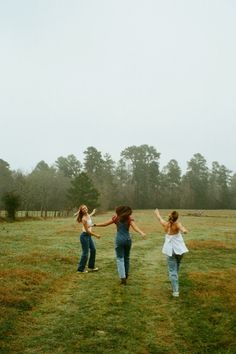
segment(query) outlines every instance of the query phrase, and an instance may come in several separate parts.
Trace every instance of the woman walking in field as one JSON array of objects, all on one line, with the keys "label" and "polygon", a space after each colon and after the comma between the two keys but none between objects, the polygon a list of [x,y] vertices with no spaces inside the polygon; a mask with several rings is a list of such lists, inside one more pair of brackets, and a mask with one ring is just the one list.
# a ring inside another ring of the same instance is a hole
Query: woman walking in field
[{"label": "woman walking in field", "polygon": [[145,236],[145,233],[141,230],[139,228],[134,222],[134,218],[131,218],[132,210],[129,206],[120,206],[115,209],[116,215],[112,217],[112,219],[107,221],[103,223],[95,224],[92,226],[103,227],[107,226],[115,223],[117,229],[115,241],[115,249],[117,261],[117,267],[120,279],[121,284],[126,285],[127,279],[129,274],[130,258],[130,252],[132,243],[131,236],[129,231],[130,227],[137,232],[143,237]]},{"label": "woman walking in field", "polygon": [[172,211],[167,222],[161,216],[157,208],[154,212],[164,229],[166,234],[165,237],[165,241],[163,246],[162,251],[167,257],[167,261],[169,277],[172,285],[173,293],[174,298],[179,296],[179,285],[178,276],[180,264],[184,253],[189,252],[186,246],[181,233],[187,233],[187,229],[179,222],[177,221],[179,216],[177,211]]},{"label": "woman walking in field", "polygon": [[[95,212],[95,208],[91,214],[88,213],[88,209],[86,205],[85,206],[84,204],[80,206],[78,210],[75,214],[77,216],[76,221],[77,219],[78,223],[82,223],[82,231],[80,235],[80,241],[82,248],[82,253],[79,264],[77,269],[79,273],[86,273],[88,272],[85,268],[88,260],[88,267],[89,271],[98,271],[98,268],[95,267],[96,249],[92,236],[97,237],[95,238],[100,238],[100,235],[97,234],[92,231],[92,222],[91,217]],[[89,262],[88,259],[89,249],[90,251]]]}]

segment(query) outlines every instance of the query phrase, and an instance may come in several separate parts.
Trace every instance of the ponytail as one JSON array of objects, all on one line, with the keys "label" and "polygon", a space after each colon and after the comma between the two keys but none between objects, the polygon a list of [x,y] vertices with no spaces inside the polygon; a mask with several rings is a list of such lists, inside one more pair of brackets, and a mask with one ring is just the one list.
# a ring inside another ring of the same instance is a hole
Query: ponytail
[{"label": "ponytail", "polygon": [[179,216],[177,211],[172,211],[170,215],[169,214],[169,219],[168,220],[171,225],[178,219],[178,215]]}]

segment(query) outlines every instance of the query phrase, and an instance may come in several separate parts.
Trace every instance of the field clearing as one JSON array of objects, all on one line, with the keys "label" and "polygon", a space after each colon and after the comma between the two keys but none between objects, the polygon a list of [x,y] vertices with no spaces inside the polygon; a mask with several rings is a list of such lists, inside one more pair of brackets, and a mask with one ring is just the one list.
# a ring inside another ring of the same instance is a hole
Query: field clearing
[{"label": "field clearing", "polygon": [[[236,354],[236,256],[236,210],[205,211],[199,216],[194,215],[195,211],[180,210],[180,219],[190,232],[184,237],[190,252],[184,256],[180,272],[180,298],[173,298],[167,272],[165,256],[161,252],[163,241],[163,232],[152,210],[138,211],[133,212],[134,220],[147,234],[147,240],[142,240],[138,234],[133,233],[130,276],[127,286],[120,286],[116,266],[114,247],[115,225],[96,229],[103,237],[99,240],[95,239],[97,250],[96,265],[100,268],[98,273],[78,274],[76,270],[81,251],[79,240],[80,228],[73,218],[50,219],[34,221],[23,221],[12,223],[0,223],[1,248],[0,253],[0,304],[1,308],[0,331],[0,349],[3,354],[22,353],[37,353],[50,354],[54,353],[119,354],[199,354],[203,353],[222,354]],[[97,223],[109,219],[114,212],[107,213],[93,217],[93,221]],[[167,217],[169,210],[161,210],[162,216]]]}]

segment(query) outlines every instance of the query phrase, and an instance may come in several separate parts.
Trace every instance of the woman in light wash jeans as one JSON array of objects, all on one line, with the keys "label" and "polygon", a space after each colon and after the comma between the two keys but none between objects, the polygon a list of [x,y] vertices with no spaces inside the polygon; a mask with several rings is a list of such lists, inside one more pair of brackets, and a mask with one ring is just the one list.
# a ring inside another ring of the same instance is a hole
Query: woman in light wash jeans
[{"label": "woman in light wash jeans", "polygon": [[164,229],[166,234],[165,237],[165,241],[163,246],[162,251],[167,257],[167,261],[169,277],[172,285],[173,293],[174,298],[179,296],[179,285],[178,276],[180,264],[184,253],[189,252],[186,246],[181,233],[186,234],[188,231],[181,223],[177,221],[179,215],[177,211],[172,211],[167,222],[161,216],[157,208],[154,212]]},{"label": "woman in light wash jeans", "polygon": [[115,241],[115,249],[117,261],[117,267],[120,279],[120,284],[126,285],[127,280],[129,272],[130,256],[130,252],[132,243],[131,236],[129,231],[130,227],[137,232],[143,237],[145,236],[145,233],[139,229],[137,225],[134,222],[133,218],[131,218],[132,210],[129,206],[120,206],[116,208],[116,215],[112,217],[112,219],[106,222],[97,224],[93,224],[93,226],[102,227],[110,225],[114,223],[117,229]]}]

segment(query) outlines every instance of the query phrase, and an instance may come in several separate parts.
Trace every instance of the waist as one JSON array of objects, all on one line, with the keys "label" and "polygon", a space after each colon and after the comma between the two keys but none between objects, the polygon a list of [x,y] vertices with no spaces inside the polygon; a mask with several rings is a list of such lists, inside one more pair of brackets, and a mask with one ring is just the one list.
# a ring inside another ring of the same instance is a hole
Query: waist
[{"label": "waist", "polygon": [[81,236],[91,236],[88,232],[84,231],[82,231],[80,235]]}]

